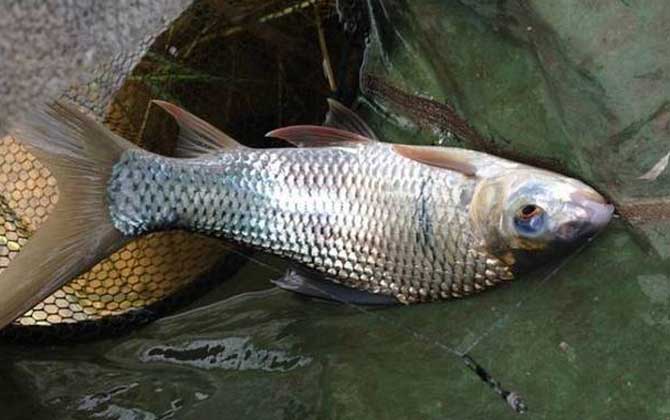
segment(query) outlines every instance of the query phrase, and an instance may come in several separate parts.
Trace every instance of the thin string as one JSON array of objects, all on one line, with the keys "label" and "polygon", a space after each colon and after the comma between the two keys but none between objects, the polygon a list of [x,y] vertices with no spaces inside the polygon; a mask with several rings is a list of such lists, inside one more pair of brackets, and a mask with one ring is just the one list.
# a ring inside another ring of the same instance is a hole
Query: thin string
[{"label": "thin string", "polygon": [[463,350],[463,354],[468,354],[482,341],[490,335],[496,327],[501,327],[509,320],[511,315],[517,311],[528,301],[537,295],[542,287],[571,261],[583,252],[588,243],[588,242],[579,247],[574,252],[567,256],[562,260],[545,276],[533,287],[533,291],[525,297],[521,299],[502,315],[497,319],[487,328],[468,346]]}]

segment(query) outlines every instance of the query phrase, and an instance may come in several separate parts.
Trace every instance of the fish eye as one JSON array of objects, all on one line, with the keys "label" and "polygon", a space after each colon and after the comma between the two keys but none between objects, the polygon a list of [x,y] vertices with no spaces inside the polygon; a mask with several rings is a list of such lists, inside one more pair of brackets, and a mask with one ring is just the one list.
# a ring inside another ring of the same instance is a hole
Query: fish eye
[{"label": "fish eye", "polygon": [[545,223],[545,211],[540,207],[533,204],[526,204],[518,209],[514,218],[514,224],[516,229],[521,235],[530,237],[535,236],[543,232]]},{"label": "fish eye", "polygon": [[541,213],[542,213],[542,209],[539,207],[535,205],[531,204],[523,206],[519,209],[518,216],[522,219],[527,220]]}]

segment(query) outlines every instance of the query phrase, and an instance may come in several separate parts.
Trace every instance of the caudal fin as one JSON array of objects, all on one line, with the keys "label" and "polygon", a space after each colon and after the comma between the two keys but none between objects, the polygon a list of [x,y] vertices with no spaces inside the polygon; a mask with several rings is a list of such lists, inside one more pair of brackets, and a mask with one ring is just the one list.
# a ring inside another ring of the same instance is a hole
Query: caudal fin
[{"label": "caudal fin", "polygon": [[106,197],[106,188],[113,167],[124,151],[136,146],[118,136],[83,114],[71,105],[56,102],[19,125],[13,134],[33,154],[45,165],[57,179],[59,192],[58,203],[46,222],[37,231],[18,255],[0,276],[0,329],[5,326],[40,302],[65,283],[91,268],[102,259],[121,247],[128,240],[113,226],[109,213]]}]

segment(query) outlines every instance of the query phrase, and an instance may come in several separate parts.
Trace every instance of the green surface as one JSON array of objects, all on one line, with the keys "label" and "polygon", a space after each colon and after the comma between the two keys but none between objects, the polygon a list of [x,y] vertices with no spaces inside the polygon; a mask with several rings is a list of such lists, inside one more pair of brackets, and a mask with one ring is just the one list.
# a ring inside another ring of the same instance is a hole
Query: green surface
[{"label": "green surface", "polygon": [[[329,419],[504,419],[518,416],[445,347],[470,354],[507,388],[522,394],[529,408],[526,418],[551,419],[670,419],[670,250],[667,207],[670,176],[666,171],[654,182],[637,180],[669,150],[670,5],[662,1],[514,1],[370,0],[375,24],[363,73],[375,77],[402,95],[382,95],[363,86],[362,111],[385,140],[430,144],[453,144],[480,149],[554,169],[585,179],[613,199],[624,214],[584,249],[555,266],[547,267],[512,284],[469,299],[364,312],[351,307],[309,301],[274,289],[258,292],[282,271],[253,263],[182,314],[162,319],[123,338],[69,346],[30,347],[6,346],[2,348],[0,407],[13,418]],[[422,104],[449,104],[480,136],[457,136],[444,114],[407,108],[406,98],[422,98]]]},{"label": "green surface", "polygon": [[[264,288],[268,277],[277,276],[273,270],[252,265],[207,298],[215,303],[157,322],[122,339],[72,346],[12,349],[9,364],[3,364],[2,376],[11,380],[20,399],[9,397],[1,403],[20,413],[36,406],[68,418],[145,418],[174,411],[176,418],[363,419],[513,418],[517,416],[454,356],[429,341],[435,340],[461,351],[474,345],[471,354],[507,387],[521,393],[529,406],[528,418],[664,418],[670,415],[668,367],[670,351],[668,264],[641,252],[619,222],[548,278],[544,272],[473,299],[374,311],[367,314],[345,306],[307,301],[273,289],[220,300],[245,288]],[[407,331],[414,331],[429,340],[418,339]],[[138,417],[120,416],[131,412]]]}]

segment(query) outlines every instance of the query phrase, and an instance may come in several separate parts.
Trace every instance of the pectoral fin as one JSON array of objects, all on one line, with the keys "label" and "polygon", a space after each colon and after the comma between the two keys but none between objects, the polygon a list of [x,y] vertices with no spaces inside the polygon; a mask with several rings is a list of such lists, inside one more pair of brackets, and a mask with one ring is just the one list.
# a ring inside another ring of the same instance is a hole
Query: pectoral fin
[{"label": "pectoral fin", "polygon": [[349,304],[366,305],[391,305],[400,303],[395,298],[391,296],[375,294],[341,285],[327,279],[321,278],[317,275],[293,269],[289,269],[283,277],[272,281],[273,284],[283,289],[311,297]]}]

